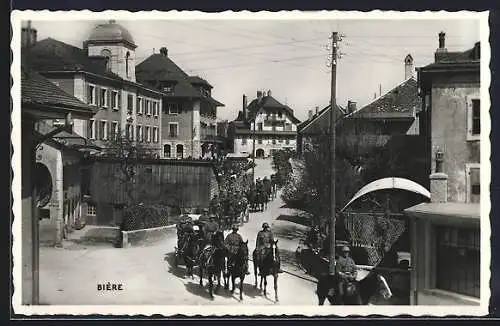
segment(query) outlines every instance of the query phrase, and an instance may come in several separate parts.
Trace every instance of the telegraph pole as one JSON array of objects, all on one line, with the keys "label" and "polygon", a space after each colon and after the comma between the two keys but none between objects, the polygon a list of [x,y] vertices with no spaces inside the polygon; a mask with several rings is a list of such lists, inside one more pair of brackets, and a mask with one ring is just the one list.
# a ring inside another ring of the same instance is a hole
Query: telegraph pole
[{"label": "telegraph pole", "polygon": [[336,175],[335,171],[336,151],[336,130],[335,126],[336,120],[336,81],[337,59],[337,49],[338,33],[333,31],[331,38],[332,38],[332,50],[331,73],[331,91],[330,130],[330,185],[330,212],[331,216],[330,237],[330,248],[329,271],[329,275],[335,275],[335,269],[336,241],[335,233],[336,217],[336,197],[335,187],[336,183],[335,181]]}]

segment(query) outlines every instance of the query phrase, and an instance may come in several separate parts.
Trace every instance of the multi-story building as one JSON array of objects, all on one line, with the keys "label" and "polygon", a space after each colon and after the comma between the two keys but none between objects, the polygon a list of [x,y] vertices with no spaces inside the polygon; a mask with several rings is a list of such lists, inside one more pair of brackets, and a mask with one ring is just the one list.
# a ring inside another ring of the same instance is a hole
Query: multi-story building
[{"label": "multi-story building", "polygon": [[217,107],[225,106],[211,97],[212,86],[205,79],[195,76],[190,76],[174,63],[168,55],[168,48],[162,47],[160,52],[152,55],[136,66],[137,79],[141,82],[163,92],[161,145],[162,149],[162,158],[184,158],[188,157],[195,158],[210,156],[216,152],[222,143],[217,138]]},{"label": "multi-story building", "polygon": [[98,109],[96,114],[89,120],[75,120],[75,132],[79,135],[95,141],[97,145],[104,146],[119,132],[127,138],[140,144],[158,157],[161,152],[160,141],[162,130],[162,116],[159,111],[162,106],[162,92],[136,82],[135,69],[135,52],[136,46],[130,33],[122,26],[112,20],[107,23],[97,25],[91,32],[87,40],[83,41],[83,48],[79,48],[51,38],[45,39],[37,42],[36,36],[27,39],[26,49],[23,54],[26,63],[66,92]]},{"label": "multi-story building", "polygon": [[418,69],[418,81],[423,104],[420,122],[420,133],[424,136],[427,143],[427,171],[430,176],[431,201],[406,209],[405,213],[411,218],[411,254],[413,263],[411,303],[421,305],[452,305],[479,304],[481,284],[480,269],[480,209],[481,189],[480,166],[481,124],[480,73],[480,44],[476,43],[473,48],[463,52],[448,52],[445,46],[445,35],[442,31],[439,35],[439,46],[435,54],[435,62]]},{"label": "multi-story building", "polygon": [[294,116],[292,108],[282,104],[272,97],[271,91],[266,92],[257,91],[257,98],[252,101],[247,106],[247,97],[243,94],[243,111],[241,111],[237,119],[234,120],[230,129],[230,137],[232,140],[232,152],[238,154],[247,154],[254,155],[258,158],[262,158],[270,156],[274,151],[284,149],[295,150],[297,137],[297,125],[301,122]]}]

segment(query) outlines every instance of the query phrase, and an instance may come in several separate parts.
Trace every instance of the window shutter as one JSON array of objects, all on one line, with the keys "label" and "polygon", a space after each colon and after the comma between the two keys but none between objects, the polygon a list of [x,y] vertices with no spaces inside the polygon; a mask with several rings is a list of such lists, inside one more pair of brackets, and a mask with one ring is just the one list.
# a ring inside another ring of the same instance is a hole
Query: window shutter
[{"label": "window shutter", "polygon": [[101,89],[100,87],[96,87],[96,105],[99,107],[101,107]]},{"label": "window shutter", "polygon": [[112,90],[110,89],[108,89],[107,94],[107,103],[108,107],[112,107],[111,102],[111,98]]},{"label": "window shutter", "polygon": [[87,89],[86,96],[88,105],[89,104],[91,104],[91,99],[90,101],[91,93],[91,86],[89,85],[87,85]]},{"label": "window shutter", "polygon": [[137,93],[136,98],[136,113],[140,112],[139,103],[139,96]]},{"label": "window shutter", "polygon": [[121,94],[121,91],[122,90],[118,91],[118,101],[117,106],[120,110],[122,106]]},{"label": "window shutter", "polygon": [[92,122],[93,121],[89,120],[87,122],[87,137],[85,138],[90,139],[92,135],[91,125],[92,127]]}]

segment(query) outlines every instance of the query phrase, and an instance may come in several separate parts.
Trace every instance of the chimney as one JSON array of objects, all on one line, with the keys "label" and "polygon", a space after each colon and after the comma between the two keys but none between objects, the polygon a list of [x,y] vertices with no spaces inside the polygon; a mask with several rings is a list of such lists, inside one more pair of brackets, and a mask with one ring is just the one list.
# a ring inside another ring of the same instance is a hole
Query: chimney
[{"label": "chimney", "polygon": [[352,113],[352,112],[356,111],[356,105],[357,103],[353,101],[350,101],[349,99],[347,107],[348,113]]},{"label": "chimney", "polygon": [[243,104],[242,110],[243,108],[243,115],[246,121],[247,117],[248,119],[247,110],[247,98],[245,94],[243,94],[243,102],[242,106]]},{"label": "chimney", "polygon": [[271,96],[272,92],[271,94],[271,90],[268,90],[267,95],[267,96]]},{"label": "chimney", "polygon": [[476,60],[480,60],[480,42],[476,42],[474,46],[473,53],[473,58],[471,59]]},{"label": "chimney", "polygon": [[319,112],[319,108],[317,105],[315,108],[315,114],[317,115]]},{"label": "chimney", "polygon": [[311,120],[313,117],[313,110],[309,110],[308,113],[308,120]]},{"label": "chimney", "polygon": [[445,34],[444,32],[440,32],[439,35],[439,46],[435,53],[435,62],[439,62],[442,57],[442,54],[447,53],[447,49],[445,46]]},{"label": "chimney", "polygon": [[261,91],[257,91],[257,96],[258,102],[260,102],[263,96],[263,92]]},{"label": "chimney", "polygon": [[405,58],[404,63],[405,61],[405,80],[409,79],[409,78],[413,77],[413,69],[414,71],[413,64],[413,59],[411,55],[409,53]]},{"label": "chimney", "polygon": [[22,48],[28,48],[33,46],[37,41],[37,30],[33,28],[32,28],[30,19],[28,20],[25,26],[22,27],[22,34],[21,36]]},{"label": "chimney", "polygon": [[161,48],[160,49],[160,54],[166,57],[168,57],[168,49],[167,47],[163,47]]},{"label": "chimney", "polygon": [[435,154],[435,173],[430,175],[430,183],[431,203],[447,203],[447,182],[448,176],[443,172],[444,152],[438,149]]}]

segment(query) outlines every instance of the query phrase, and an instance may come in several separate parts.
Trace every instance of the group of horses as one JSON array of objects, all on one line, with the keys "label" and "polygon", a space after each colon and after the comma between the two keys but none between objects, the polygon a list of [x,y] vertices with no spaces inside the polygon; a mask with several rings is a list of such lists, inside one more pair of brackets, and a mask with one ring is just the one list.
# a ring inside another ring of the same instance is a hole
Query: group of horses
[{"label": "group of horses", "polygon": [[[222,285],[220,281],[224,280],[224,289],[228,291],[231,286],[231,293],[234,293],[236,286],[236,279],[239,279],[239,299],[243,301],[243,284],[245,279],[248,266],[249,257],[248,240],[241,243],[235,254],[230,253],[224,245],[224,236],[223,231],[217,231],[213,236],[210,245],[205,241],[191,239],[192,235],[187,235],[179,252],[179,254],[186,265],[187,275],[194,279],[194,267],[198,266],[199,286],[204,287],[204,276],[208,281],[208,290],[211,299],[214,299],[214,293],[217,293]],[[255,281],[255,288],[257,288],[258,280],[258,276],[260,276],[260,289],[263,290],[264,295],[267,296],[267,277],[271,275],[274,279],[275,301],[278,302],[278,287],[277,283],[279,268],[278,250],[277,245],[278,239],[271,244],[270,248],[266,248],[261,252],[254,250],[252,257],[253,261]],[[217,283],[214,290],[214,284],[215,280]]]},{"label": "group of horses", "polygon": [[262,211],[266,210],[269,202],[275,199],[277,195],[278,187],[276,180],[275,174],[273,174],[270,179],[265,179],[261,181],[249,190],[246,194],[249,204],[251,211]]}]

